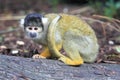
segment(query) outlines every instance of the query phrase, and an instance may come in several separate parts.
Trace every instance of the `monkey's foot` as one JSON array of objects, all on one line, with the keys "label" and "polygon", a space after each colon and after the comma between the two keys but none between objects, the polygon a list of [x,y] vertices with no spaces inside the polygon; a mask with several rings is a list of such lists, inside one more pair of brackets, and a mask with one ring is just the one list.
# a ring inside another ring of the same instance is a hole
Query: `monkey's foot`
[{"label": "monkey's foot", "polygon": [[34,54],[32,58],[36,59],[37,58],[47,58],[38,54],[35,54],[35,56]]},{"label": "monkey's foot", "polygon": [[61,57],[58,59],[68,65],[77,66],[83,64],[83,59],[79,60],[72,60],[69,58],[65,57]]}]

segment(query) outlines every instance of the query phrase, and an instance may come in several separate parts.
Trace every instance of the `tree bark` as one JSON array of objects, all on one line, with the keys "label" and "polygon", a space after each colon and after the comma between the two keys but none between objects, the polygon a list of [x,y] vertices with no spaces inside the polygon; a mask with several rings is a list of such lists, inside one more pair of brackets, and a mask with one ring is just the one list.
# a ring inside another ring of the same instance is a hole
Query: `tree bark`
[{"label": "tree bark", "polygon": [[90,64],[84,64],[80,66],[76,67],[70,66],[68,66],[61,62],[57,60],[43,59],[37,59],[25,58],[12,56],[0,55],[0,80],[120,80],[120,65],[118,64],[108,64],[104,63],[96,64],[98,63]]}]

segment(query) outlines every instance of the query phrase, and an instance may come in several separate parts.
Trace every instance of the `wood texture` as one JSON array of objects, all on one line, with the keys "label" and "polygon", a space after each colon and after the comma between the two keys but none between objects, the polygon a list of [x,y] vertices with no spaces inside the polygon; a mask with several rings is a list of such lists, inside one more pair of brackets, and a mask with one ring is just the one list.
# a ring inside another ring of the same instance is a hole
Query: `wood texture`
[{"label": "wood texture", "polygon": [[118,64],[102,64],[104,63],[96,64],[84,64],[78,67],[76,67],[68,66],[61,62],[56,60],[42,59],[36,59],[26,58],[10,56],[0,55],[0,80],[120,80],[120,65]]}]

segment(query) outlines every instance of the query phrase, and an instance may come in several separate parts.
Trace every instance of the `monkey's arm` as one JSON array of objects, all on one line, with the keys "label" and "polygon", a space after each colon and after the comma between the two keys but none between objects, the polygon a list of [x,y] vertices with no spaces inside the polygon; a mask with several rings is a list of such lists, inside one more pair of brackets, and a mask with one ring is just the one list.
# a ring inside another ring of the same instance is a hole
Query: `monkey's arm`
[{"label": "monkey's arm", "polygon": [[51,55],[48,48],[46,47],[45,47],[42,53],[33,55],[33,58],[49,58]]}]

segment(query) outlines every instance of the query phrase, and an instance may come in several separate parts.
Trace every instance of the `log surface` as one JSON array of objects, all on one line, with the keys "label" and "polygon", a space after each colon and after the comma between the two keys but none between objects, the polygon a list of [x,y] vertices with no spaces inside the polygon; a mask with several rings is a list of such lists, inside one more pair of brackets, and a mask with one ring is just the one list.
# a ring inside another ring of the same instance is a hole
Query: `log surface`
[{"label": "log surface", "polygon": [[96,64],[98,63],[90,64],[84,64],[80,66],[76,67],[68,66],[61,62],[57,60],[43,59],[37,59],[25,58],[12,56],[0,55],[0,80],[120,80],[120,65],[118,64],[108,64],[104,63]]}]

